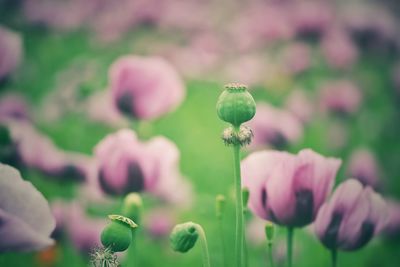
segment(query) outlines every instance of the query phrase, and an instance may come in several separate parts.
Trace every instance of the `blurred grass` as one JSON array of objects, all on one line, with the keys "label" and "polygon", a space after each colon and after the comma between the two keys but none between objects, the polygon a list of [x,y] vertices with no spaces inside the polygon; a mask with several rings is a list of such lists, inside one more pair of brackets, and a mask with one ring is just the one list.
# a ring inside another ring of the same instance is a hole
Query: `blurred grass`
[{"label": "blurred grass", "polygon": [[[207,233],[213,266],[221,266],[218,226],[214,214],[214,196],[220,193],[228,196],[227,214],[224,220],[229,266],[233,266],[234,205],[231,196],[233,180],[231,150],[223,145],[219,137],[225,125],[215,115],[215,103],[222,87],[221,83],[191,80],[187,82],[187,99],[176,111],[150,124],[150,130],[143,138],[149,138],[156,135],[164,135],[176,143],[181,152],[181,171],[192,182],[197,193],[194,206],[191,210],[181,213],[179,218],[181,222],[191,220],[202,224]],[[387,81],[391,58],[382,58],[378,55],[364,56],[353,73],[365,91],[364,102],[360,113],[348,119],[335,119],[317,114],[317,118],[305,128],[304,141],[287,149],[294,152],[305,147],[310,147],[326,155],[342,157],[345,162],[353,148],[363,144],[377,151],[383,169],[390,193],[400,196],[400,184],[398,175],[400,171],[400,145],[398,138],[400,132],[398,99],[393,94],[393,89]],[[54,88],[56,74],[67,67],[79,57],[97,61],[101,67],[97,77],[98,84],[107,85],[107,68],[112,61],[120,55],[128,53],[143,53],[141,43],[150,36],[146,28],[140,30],[117,46],[101,46],[89,40],[85,34],[80,32],[66,35],[49,34],[41,28],[23,29],[25,44],[26,60],[18,73],[4,90],[18,90],[30,100],[35,108],[40,108],[42,98]],[[107,134],[113,131],[111,128],[89,121],[78,112],[72,112],[60,120],[51,124],[41,120],[38,127],[52,138],[58,146],[65,149],[91,154],[94,146]],[[141,232],[138,239],[138,247],[139,253],[138,266],[172,266],[177,267],[200,266],[201,254],[199,245],[190,253],[179,255],[170,250],[167,240],[152,240]],[[398,243],[387,243],[378,239],[360,251],[353,253],[340,253],[339,258],[340,266],[363,267],[385,266],[390,267],[399,266],[398,253],[400,248]],[[307,230],[296,231],[295,267],[329,266],[329,254]],[[70,198],[74,196],[75,185],[54,182],[34,171],[25,171],[24,176],[31,181],[50,199],[57,197]],[[329,77],[346,77],[347,73],[332,73],[322,64],[318,64],[313,69],[291,82],[313,92],[320,82]],[[349,129],[349,143],[343,148],[332,151],[328,137],[329,125],[336,120]],[[86,266],[86,262],[67,240],[60,244],[58,266]],[[0,255],[0,267],[39,266],[34,254],[7,253]],[[283,101],[285,93],[258,88],[254,93],[256,100],[265,100],[280,105]],[[249,255],[251,266],[267,266],[265,246],[251,247]],[[285,229],[278,229],[278,239],[284,238]],[[345,175],[342,167],[338,180],[344,179]]]}]

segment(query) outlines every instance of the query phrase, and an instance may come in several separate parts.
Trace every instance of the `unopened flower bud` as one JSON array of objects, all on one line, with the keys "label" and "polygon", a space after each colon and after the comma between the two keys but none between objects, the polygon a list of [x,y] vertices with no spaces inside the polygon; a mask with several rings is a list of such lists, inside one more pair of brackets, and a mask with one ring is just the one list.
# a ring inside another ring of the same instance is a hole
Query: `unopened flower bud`
[{"label": "unopened flower bud", "polygon": [[220,96],[217,103],[217,113],[220,119],[224,121],[232,124],[235,128],[239,128],[242,123],[248,121],[254,117],[256,109],[256,105],[254,99],[248,91],[246,86],[241,84],[232,83],[225,85],[225,89]]},{"label": "unopened flower bud", "polygon": [[140,222],[140,217],[142,206],[142,200],[139,194],[135,193],[129,193],[124,199],[122,210],[122,214],[127,217],[136,222]]},{"label": "unopened flower bud", "polygon": [[265,226],[265,233],[267,241],[268,244],[272,244],[274,236],[275,228],[273,223],[268,221],[267,222]]},{"label": "unopened flower bud", "polygon": [[132,230],[138,226],[130,219],[120,215],[110,215],[108,216],[111,220],[111,223],[106,226],[103,230],[101,234],[101,241],[104,247],[110,248],[111,251],[116,252],[124,251],[128,248],[131,243],[132,239]]},{"label": "unopened flower bud", "polygon": [[170,243],[174,251],[185,253],[186,252],[193,248],[197,240],[199,235],[196,228],[196,224],[192,222],[187,222],[185,223],[176,225],[173,229],[170,235]]},{"label": "unopened flower bud", "polygon": [[224,195],[219,194],[219,195],[216,196],[216,217],[219,219],[221,219],[223,215],[225,209],[226,199]]},{"label": "unopened flower bud", "polygon": [[243,187],[245,188],[242,188],[242,197],[243,205],[244,209],[248,209],[247,208],[249,197],[249,189],[247,187]]}]

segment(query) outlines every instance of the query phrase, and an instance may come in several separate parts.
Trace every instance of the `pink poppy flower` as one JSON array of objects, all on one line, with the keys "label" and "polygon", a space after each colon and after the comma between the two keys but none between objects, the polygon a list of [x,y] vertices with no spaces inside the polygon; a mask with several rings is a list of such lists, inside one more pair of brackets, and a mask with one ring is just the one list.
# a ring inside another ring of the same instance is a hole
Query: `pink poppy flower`
[{"label": "pink poppy flower", "polygon": [[295,89],[288,95],[285,102],[285,106],[288,111],[289,111],[296,117],[304,124],[310,121],[313,115],[315,108],[315,106],[311,98],[304,90],[300,89]]},{"label": "pink poppy flower", "polygon": [[309,149],[301,150],[296,156],[287,152],[271,151],[263,151],[252,153],[242,161],[242,172],[243,186],[247,187],[250,193],[249,204],[250,210],[258,216],[264,219],[269,220],[281,225],[296,227],[301,227],[310,224],[314,219],[319,209],[332,189],[336,173],[340,165],[341,161],[334,158],[326,158]]},{"label": "pink poppy flower", "polygon": [[251,144],[251,148],[268,144],[278,148],[282,148],[287,144],[296,142],[303,137],[303,127],[300,121],[290,112],[276,108],[265,103],[257,103],[257,112],[253,119],[247,124],[254,131],[254,137]]},{"label": "pink poppy flower", "polygon": [[326,33],[323,38],[321,44],[322,48],[322,52],[327,62],[331,67],[341,69],[350,67],[354,64],[358,57],[358,49],[344,30],[334,29]]},{"label": "pink poppy flower", "polygon": [[365,186],[369,185],[374,188],[378,188],[381,184],[380,177],[380,173],[378,164],[374,154],[370,150],[366,149],[358,149],[351,154],[348,170],[348,176],[358,180]]},{"label": "pink poppy flower", "polygon": [[321,207],[314,224],[315,231],[321,242],[329,249],[339,249],[347,251],[357,250],[365,245],[378,233],[382,230],[386,223],[387,217],[387,208],[385,202],[381,196],[373,191],[370,187],[364,187],[358,180],[350,179],[339,185],[328,202]]},{"label": "pink poppy flower", "polygon": [[323,84],[320,90],[320,104],[322,109],[341,114],[351,114],[356,112],[359,108],[361,104],[362,99],[362,95],[360,89],[353,82],[346,80],[338,80]]},{"label": "pink poppy flower", "polygon": [[183,82],[173,67],[162,58],[153,57],[125,56],[116,60],[112,65],[109,72],[110,87],[115,104],[120,111],[135,118],[148,120],[157,118],[175,109],[183,100],[185,96],[185,88]]},{"label": "pink poppy flower", "polygon": [[22,40],[19,34],[8,29],[0,25],[0,81],[9,76],[17,68],[20,63],[22,59],[23,53]]},{"label": "pink poppy flower", "polygon": [[9,119],[18,119],[29,120],[30,117],[29,112],[30,114],[28,105],[26,101],[21,95],[14,93],[7,93],[9,94],[2,95],[0,98],[0,121],[3,121]]},{"label": "pink poppy flower", "polygon": [[95,149],[95,155],[98,162],[98,177],[100,186],[104,192],[113,195],[123,195],[132,192],[138,192],[145,191],[157,196],[166,201],[175,203],[186,200],[181,198],[191,194],[190,187],[180,174],[178,169],[179,157],[179,151],[173,143],[164,137],[156,137],[145,143],[140,142],[133,131],[125,129],[108,136],[99,143]]},{"label": "pink poppy flower", "polygon": [[298,42],[296,43],[297,42],[290,44],[285,50],[283,56],[283,61],[286,68],[290,74],[297,74],[301,73],[305,71],[310,68],[311,62],[311,50],[309,46],[305,43]]},{"label": "pink poppy flower", "polygon": [[385,226],[383,230],[383,233],[385,237],[390,238],[395,238],[400,237],[400,203],[394,199],[390,199],[386,201],[388,206],[388,218]]}]

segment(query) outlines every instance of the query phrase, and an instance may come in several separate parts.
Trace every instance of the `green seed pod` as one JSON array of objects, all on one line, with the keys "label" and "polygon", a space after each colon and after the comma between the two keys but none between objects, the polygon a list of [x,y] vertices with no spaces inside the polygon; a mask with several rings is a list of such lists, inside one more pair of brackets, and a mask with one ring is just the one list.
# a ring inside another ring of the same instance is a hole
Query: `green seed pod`
[{"label": "green seed pod", "polygon": [[124,198],[122,210],[122,214],[127,217],[134,221],[139,223],[140,221],[140,217],[142,206],[142,200],[139,194],[135,193],[130,193]]},{"label": "green seed pod", "polygon": [[216,196],[216,216],[218,219],[222,218],[225,208],[226,200],[224,195],[219,194],[219,195]]},{"label": "green seed pod", "polygon": [[242,190],[242,196],[243,206],[246,210],[247,208],[249,197],[249,193],[250,195],[249,189],[247,187],[243,187]]},{"label": "green seed pod", "polygon": [[265,232],[268,244],[272,244],[274,237],[275,228],[273,223],[269,222],[267,222],[265,226]]},{"label": "green seed pod", "polygon": [[175,251],[184,253],[188,251],[192,248],[193,248],[197,240],[199,235],[196,228],[196,224],[192,222],[186,222],[188,223],[179,224],[175,226],[170,235],[170,243],[173,250]]},{"label": "green seed pod", "polygon": [[232,124],[235,128],[239,128],[240,125],[245,122],[248,121],[254,117],[256,109],[256,105],[254,99],[248,91],[246,86],[241,84],[232,83],[225,86],[225,89],[222,93],[219,98],[216,106],[218,115],[220,119],[224,121]]},{"label": "green seed pod", "polygon": [[138,226],[130,219],[120,215],[110,215],[108,216],[111,220],[111,223],[106,226],[103,230],[101,234],[101,241],[104,247],[110,248],[111,251],[116,252],[124,251],[128,248],[131,243],[132,239],[132,230]]}]

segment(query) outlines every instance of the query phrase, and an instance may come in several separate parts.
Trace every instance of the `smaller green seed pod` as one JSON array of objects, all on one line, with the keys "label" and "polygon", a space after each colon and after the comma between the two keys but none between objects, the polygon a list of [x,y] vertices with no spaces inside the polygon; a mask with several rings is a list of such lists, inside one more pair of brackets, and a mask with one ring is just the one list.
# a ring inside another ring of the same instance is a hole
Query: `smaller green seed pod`
[{"label": "smaller green seed pod", "polygon": [[218,219],[222,218],[222,217],[224,213],[225,208],[226,200],[225,196],[221,194],[220,194],[216,196],[216,216]]},{"label": "smaller green seed pod", "polygon": [[197,240],[199,235],[196,228],[196,224],[192,222],[186,222],[188,223],[179,224],[174,227],[170,235],[170,243],[173,250],[179,252],[184,253],[188,251],[192,248],[193,248]]},{"label": "smaller green seed pod", "polygon": [[267,222],[265,226],[265,233],[268,244],[272,244],[274,238],[274,234],[275,230],[274,224],[268,221]]},{"label": "smaller green seed pod", "polygon": [[139,223],[140,221],[140,217],[142,206],[142,200],[139,194],[135,193],[129,193],[124,199],[122,209],[122,214],[128,218],[129,218],[134,221]]},{"label": "smaller green seed pod", "polygon": [[112,220],[103,230],[101,234],[101,241],[104,247],[109,248],[111,251],[116,252],[124,251],[128,248],[132,241],[132,230],[138,226],[130,219],[120,215],[109,215],[108,217]]},{"label": "smaller green seed pod", "polygon": [[253,118],[255,114],[256,109],[256,105],[254,99],[248,91],[246,86],[241,84],[232,83],[226,85],[224,90],[220,96],[216,105],[217,113],[220,119],[224,121],[232,124],[235,128],[239,128],[241,124]]}]

